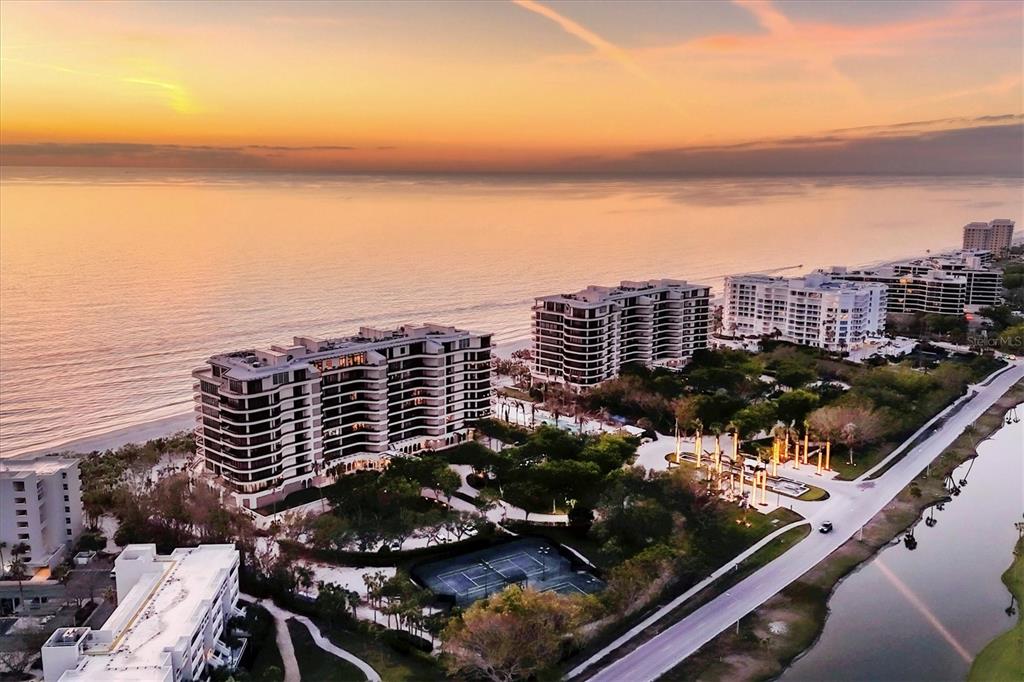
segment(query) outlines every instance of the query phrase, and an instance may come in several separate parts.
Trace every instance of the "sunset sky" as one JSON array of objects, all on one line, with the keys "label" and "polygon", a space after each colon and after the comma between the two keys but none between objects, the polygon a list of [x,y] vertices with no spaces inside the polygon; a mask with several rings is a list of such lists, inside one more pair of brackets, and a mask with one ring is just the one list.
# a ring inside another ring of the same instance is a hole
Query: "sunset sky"
[{"label": "sunset sky", "polygon": [[0,138],[3,164],[382,170],[526,170],[634,172],[913,172],[917,169],[1015,174],[1021,163],[1023,6],[1020,2],[593,2],[186,2],[5,2],[0,3]]}]

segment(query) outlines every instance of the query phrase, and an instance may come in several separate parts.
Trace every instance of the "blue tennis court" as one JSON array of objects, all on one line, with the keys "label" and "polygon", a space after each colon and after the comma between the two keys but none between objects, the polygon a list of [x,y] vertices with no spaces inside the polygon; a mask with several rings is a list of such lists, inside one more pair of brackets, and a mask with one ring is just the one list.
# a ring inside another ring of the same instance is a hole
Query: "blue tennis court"
[{"label": "blue tennis court", "polygon": [[437,595],[446,595],[462,607],[514,584],[543,591],[555,591],[562,594],[588,594],[603,589],[604,583],[588,571],[574,568],[570,559],[562,555],[554,545],[540,538],[524,538],[511,542],[414,567],[412,573],[420,582]]}]

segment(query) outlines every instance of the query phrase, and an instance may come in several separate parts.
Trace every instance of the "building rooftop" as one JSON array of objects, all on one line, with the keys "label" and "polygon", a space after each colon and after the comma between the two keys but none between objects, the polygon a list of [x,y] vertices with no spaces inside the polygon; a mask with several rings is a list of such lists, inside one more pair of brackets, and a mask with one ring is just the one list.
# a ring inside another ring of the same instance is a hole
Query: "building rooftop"
[{"label": "building rooftop", "polygon": [[817,271],[802,277],[788,278],[757,273],[729,276],[727,280],[735,281],[739,280],[763,284],[783,284],[792,289],[827,292],[836,291],[865,291],[873,288],[884,287],[883,283],[857,282],[833,279],[828,272]]},{"label": "building rooftop", "polygon": [[294,337],[291,345],[273,345],[267,350],[250,349],[214,355],[210,358],[210,362],[225,368],[230,378],[251,379],[269,375],[289,367],[302,366],[317,360],[370,351],[375,351],[405,344],[418,339],[431,340],[442,342],[474,336],[487,336],[485,333],[428,323],[419,325],[404,325],[394,329],[360,328],[357,334],[343,337],[322,338],[314,337]]},{"label": "building rooftop", "polygon": [[35,455],[7,457],[0,458],[0,476],[7,478],[24,478],[34,475],[51,475],[62,471],[70,467],[77,466],[79,461],[75,458],[51,454]]},{"label": "building rooftop", "polygon": [[671,289],[684,290],[709,289],[708,285],[693,284],[684,280],[664,279],[657,280],[623,281],[617,286],[613,287],[608,286],[592,285],[576,292],[538,297],[536,301],[572,302],[577,307],[597,306],[611,301],[647,293],[655,293]]},{"label": "building rooftop", "polygon": [[[125,549],[115,565],[115,571],[139,569],[127,568],[131,562],[141,562],[142,574],[127,593],[119,596],[119,604],[100,630],[86,629],[82,663],[65,674],[62,680],[138,680],[164,679],[167,652],[193,631],[196,618],[203,612],[202,602],[214,599],[223,580],[222,571],[229,570],[237,560],[237,551],[233,545],[205,545],[193,548],[178,548],[169,556],[156,555],[153,545],[132,545]],[[47,643],[65,646],[65,640]]]}]

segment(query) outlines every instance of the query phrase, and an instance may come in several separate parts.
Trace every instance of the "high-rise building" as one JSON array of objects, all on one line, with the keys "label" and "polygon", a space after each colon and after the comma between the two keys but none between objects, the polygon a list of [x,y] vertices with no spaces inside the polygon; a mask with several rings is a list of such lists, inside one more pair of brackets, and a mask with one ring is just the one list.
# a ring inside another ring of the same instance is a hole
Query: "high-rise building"
[{"label": "high-rise building", "polygon": [[804,277],[790,279],[759,274],[738,275],[726,277],[723,333],[732,336],[760,336],[773,335],[782,340],[836,352],[854,348],[871,338],[882,334],[885,326],[886,302],[886,288],[883,284],[839,281],[823,273],[814,273]]},{"label": "high-rise building", "polygon": [[981,307],[998,305],[1002,299],[1002,271],[987,266],[992,260],[990,251],[959,252],[903,261],[873,269],[853,270],[835,267],[825,274],[836,280],[883,283],[887,286],[887,311],[894,313],[921,312],[935,314],[961,315],[965,310],[974,311]]},{"label": "high-rise building", "polygon": [[82,531],[82,507],[78,460],[70,457],[44,455],[13,457],[0,459],[0,542],[7,544],[3,554],[4,565],[8,567],[13,558],[11,549],[24,544],[29,550],[18,557],[32,573],[42,568],[52,569],[66,559],[67,550],[72,547]]},{"label": "high-rise building", "polygon": [[328,475],[381,466],[393,452],[411,453],[424,449],[441,449],[466,439],[472,422],[490,415],[491,383],[491,336],[448,327],[428,324],[389,330],[362,328],[356,336],[327,339],[296,337],[291,345],[214,355],[203,368],[194,369],[197,449],[207,471],[217,477],[244,507],[259,507],[298,489],[326,482]]},{"label": "high-rise building", "polygon": [[158,555],[154,544],[128,545],[115,560],[117,606],[101,628],[75,627],[56,629],[41,649],[45,682],[68,682],[91,681],[172,682],[210,679],[208,667],[235,667],[241,654],[240,648],[231,649],[223,640],[229,619],[242,613],[236,606],[239,595],[239,553],[232,544],[210,545],[176,549],[169,555]]},{"label": "high-rise building", "polygon": [[665,279],[622,283],[617,287],[590,286],[578,292],[537,298],[533,307],[533,371],[537,376],[579,386],[592,386],[617,375],[622,364],[635,362],[646,365],[680,366],[697,350],[707,347],[711,322],[709,309],[710,287]]},{"label": "high-rise building", "polygon": [[1011,246],[1015,222],[1008,219],[995,219],[988,222],[972,222],[965,225],[963,229],[963,249],[968,251],[977,250],[985,250],[993,252],[997,257],[1005,257]]}]

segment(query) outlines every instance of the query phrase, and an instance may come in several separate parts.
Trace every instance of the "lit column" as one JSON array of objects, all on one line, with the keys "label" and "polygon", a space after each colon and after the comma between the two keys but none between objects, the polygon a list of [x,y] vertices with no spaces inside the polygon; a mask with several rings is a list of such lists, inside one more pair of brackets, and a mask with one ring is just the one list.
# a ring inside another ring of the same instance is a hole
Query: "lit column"
[{"label": "lit column", "polygon": [[777,469],[779,461],[779,446],[780,444],[777,438],[773,441],[772,464],[772,475],[777,477]]},{"label": "lit column", "polygon": [[803,463],[808,465],[809,449],[809,434],[805,427],[804,442]]},{"label": "lit column", "polygon": [[[798,439],[794,439],[794,468],[799,470],[801,457],[800,454],[800,444]],[[788,448],[788,432],[787,434],[787,450]]]},{"label": "lit column", "polygon": [[824,467],[826,471],[831,471],[830,466],[830,444],[831,446],[830,440],[827,440],[825,446],[825,463]]},{"label": "lit column", "polygon": [[822,447],[819,445],[817,452],[817,462],[816,475],[822,475]]},{"label": "lit column", "polygon": [[702,459],[702,435],[699,429],[696,433],[694,445],[694,453],[696,460],[696,465],[698,469],[700,468]]}]

